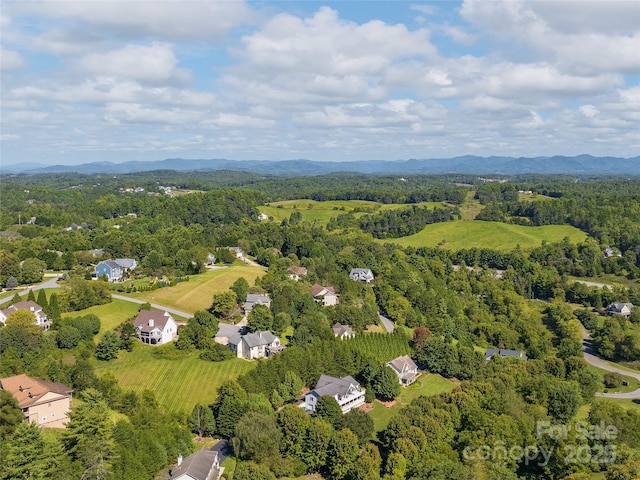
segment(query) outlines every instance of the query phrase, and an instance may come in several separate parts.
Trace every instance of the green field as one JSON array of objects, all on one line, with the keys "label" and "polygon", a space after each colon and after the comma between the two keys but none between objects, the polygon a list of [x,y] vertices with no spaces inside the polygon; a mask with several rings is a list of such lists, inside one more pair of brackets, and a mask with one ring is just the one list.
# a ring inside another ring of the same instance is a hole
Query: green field
[{"label": "green field", "polygon": [[577,243],[584,241],[588,235],[574,227],[565,225],[553,225],[536,227],[502,223],[471,220],[439,223],[429,225],[417,234],[401,238],[378,240],[383,243],[393,242],[404,247],[435,247],[439,245],[443,248],[448,248],[453,250],[476,247],[507,251],[512,249],[519,244],[522,249],[526,251],[538,247],[545,239],[548,243],[561,241],[564,237],[568,237],[572,242]]},{"label": "green field", "polygon": [[[343,200],[319,202],[314,200],[303,199],[299,200],[291,200],[275,202],[268,205],[259,207],[259,211],[273,218],[274,221],[279,222],[290,217],[291,213],[298,210],[302,215],[303,220],[311,223],[316,222],[323,225],[327,224],[331,218],[351,211],[357,208],[361,208],[387,210],[405,208],[410,205],[404,204],[382,204],[377,202],[361,200]],[[423,206],[434,206],[443,204],[436,202],[425,202],[417,204]],[[356,212],[356,216],[366,214]]]},{"label": "green field", "polygon": [[152,291],[127,294],[128,296],[164,306],[177,309],[189,313],[193,313],[198,310],[206,310],[211,306],[213,294],[225,291],[240,277],[244,277],[250,286],[254,285],[255,279],[265,273],[263,268],[243,264],[239,264],[217,270],[209,271],[202,274],[190,276],[189,281],[179,283],[173,287],[167,287]]},{"label": "green field", "polygon": [[[629,386],[621,386],[617,388],[605,388],[604,385],[599,390],[600,392],[609,393],[625,393],[633,391],[640,387],[640,382],[636,378],[629,376],[623,375],[623,379],[629,383]],[[602,382],[604,382],[604,375],[608,372],[592,365],[588,364],[587,368],[593,372],[599,377]]]},{"label": "green field", "polygon": [[388,408],[376,401],[373,409],[369,414],[373,418],[375,431],[379,432],[385,429],[391,418],[399,412],[402,407],[406,405],[419,396],[430,396],[454,390],[457,386],[452,381],[448,380],[437,374],[422,373],[418,380],[410,386],[405,388],[401,388],[401,392],[394,406]]},{"label": "green field", "polygon": [[93,314],[99,317],[101,322],[101,328],[98,337],[106,331],[114,329],[122,323],[136,315],[138,313],[140,305],[122,300],[113,299],[111,303],[96,306],[83,310],[63,314],[63,318],[68,317],[72,318],[89,314]]},{"label": "green field", "polygon": [[113,373],[121,387],[126,390],[142,391],[148,389],[154,392],[160,404],[169,411],[190,413],[196,403],[209,404],[216,398],[218,388],[225,380],[234,379],[254,368],[258,363],[237,359],[220,362],[211,362],[200,360],[197,352],[178,359],[167,359],[151,355],[155,350],[176,351],[173,343],[162,347],[153,347],[136,343],[133,352],[121,351],[118,359],[108,362],[96,362],[96,374],[100,376],[108,372]]}]

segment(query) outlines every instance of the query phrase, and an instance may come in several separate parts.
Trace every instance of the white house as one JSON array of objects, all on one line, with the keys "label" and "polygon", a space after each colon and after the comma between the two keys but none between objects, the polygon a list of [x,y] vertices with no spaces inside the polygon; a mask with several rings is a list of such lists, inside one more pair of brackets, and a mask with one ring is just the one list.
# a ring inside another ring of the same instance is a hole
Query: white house
[{"label": "white house", "polygon": [[517,358],[522,360],[526,360],[528,359],[527,355],[520,351],[504,349],[487,349],[485,353],[485,360],[488,361],[495,355],[498,355],[502,357],[512,357]]},{"label": "white house", "polygon": [[311,291],[311,294],[316,302],[321,303],[325,306],[334,306],[338,304],[338,298],[335,292],[334,287],[330,286],[322,286],[318,284],[314,284]]},{"label": "white house", "polygon": [[267,357],[282,350],[284,348],[279,338],[268,331],[258,331],[258,332],[241,335],[237,333],[230,336],[228,341],[228,345],[232,351],[236,354],[238,358],[255,359]]},{"label": "white house", "polygon": [[130,271],[134,270],[137,266],[137,262],[135,259],[129,258],[117,258],[114,260],[123,270],[124,271]]},{"label": "white house", "polygon": [[231,252],[235,254],[236,258],[237,258],[241,259],[243,256],[243,252],[241,248],[239,247],[227,247]]},{"label": "white house", "polygon": [[269,219],[268,215],[264,213],[259,213],[258,218],[258,220],[263,221],[265,221]]},{"label": "white house", "polygon": [[169,479],[174,480],[216,480],[220,477],[222,470],[219,465],[218,452],[202,447],[200,450],[187,457],[183,460],[181,454],[178,458],[177,466],[169,471]]},{"label": "white house", "polygon": [[50,326],[46,313],[43,310],[38,304],[32,301],[20,301],[22,302],[17,302],[3,310],[0,310],[0,322],[4,324],[7,318],[10,314],[19,310],[26,310],[34,314],[35,318],[35,324],[39,326],[44,330],[48,330]]},{"label": "white house", "polygon": [[248,294],[245,300],[244,311],[245,309],[245,314],[249,314],[255,305],[263,305],[270,309],[271,301],[269,295],[257,294]]},{"label": "white house", "polygon": [[409,356],[405,355],[396,358],[386,363],[387,367],[391,367],[395,374],[397,375],[400,385],[407,386],[415,382],[418,375],[418,368],[414,361]]},{"label": "white house", "polygon": [[177,325],[175,321],[168,312],[160,310],[141,310],[138,315],[133,321],[134,326],[138,334],[138,337],[143,343],[151,345],[162,345],[172,341],[177,334]]},{"label": "white house", "polygon": [[356,380],[349,376],[338,378],[323,374],[320,377],[315,388],[305,395],[305,401],[302,407],[309,413],[314,413],[318,401],[321,396],[328,395],[334,397],[340,406],[343,414],[365,403],[365,391]]},{"label": "white house", "polygon": [[288,268],[289,276],[289,278],[296,281],[299,281],[302,277],[307,275],[308,271],[305,267],[300,267],[293,265]]},{"label": "white house", "polygon": [[353,331],[350,326],[341,324],[338,322],[333,325],[332,329],[335,337],[342,339],[340,340],[351,338],[353,338],[355,335]]},{"label": "white house", "polygon": [[614,302],[607,307],[607,315],[621,315],[627,317],[631,316],[631,312],[634,307],[632,303]]},{"label": "white house", "polygon": [[374,279],[374,275],[370,269],[360,268],[353,268],[349,275],[350,279],[357,281],[361,281],[366,283],[370,283]]}]

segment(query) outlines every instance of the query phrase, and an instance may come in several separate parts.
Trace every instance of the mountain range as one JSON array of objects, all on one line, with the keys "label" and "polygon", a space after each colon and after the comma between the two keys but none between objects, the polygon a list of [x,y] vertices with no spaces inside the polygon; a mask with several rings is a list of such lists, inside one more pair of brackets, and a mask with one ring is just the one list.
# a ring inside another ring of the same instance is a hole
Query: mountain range
[{"label": "mountain range", "polygon": [[368,174],[500,174],[504,175],[535,174],[606,175],[640,175],[640,156],[630,158],[608,157],[595,157],[590,155],[539,157],[505,157],[499,156],[483,157],[469,155],[450,158],[397,160],[393,161],[377,160],[329,162],[330,161],[292,160],[271,161],[259,160],[194,159],[175,158],[156,161],[133,161],[121,163],[98,162],[75,165],[60,165],[48,166],[30,163],[0,166],[0,173],[5,174],[79,173],[84,174],[124,174],[138,172],[159,170],[192,171],[232,170],[275,175],[282,174],[299,176],[328,174],[338,172],[352,172]]}]

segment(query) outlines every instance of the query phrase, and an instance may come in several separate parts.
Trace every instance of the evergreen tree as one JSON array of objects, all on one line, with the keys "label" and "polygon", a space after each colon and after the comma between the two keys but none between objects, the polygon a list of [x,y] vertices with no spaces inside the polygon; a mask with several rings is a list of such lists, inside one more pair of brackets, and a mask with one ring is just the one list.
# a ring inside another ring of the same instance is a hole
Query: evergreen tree
[{"label": "evergreen tree", "polygon": [[46,294],[44,289],[40,289],[38,292],[37,299],[36,303],[42,308],[45,313],[47,313],[48,308],[48,304]]},{"label": "evergreen tree", "polygon": [[49,299],[49,305],[47,314],[49,318],[54,325],[55,326],[61,319],[61,311],[59,303],[58,294],[53,292]]},{"label": "evergreen tree", "polygon": [[32,289],[29,289],[27,297],[27,301],[31,301],[36,302],[36,299],[35,294]]},{"label": "evergreen tree", "polygon": [[315,416],[323,419],[332,425],[336,430],[341,429],[343,413],[338,403],[334,397],[329,395],[322,395],[317,402],[315,412]]},{"label": "evergreen tree", "polygon": [[117,358],[120,349],[121,343],[120,339],[116,333],[112,331],[107,331],[103,335],[96,348],[95,355],[97,359],[102,360],[108,361]]},{"label": "evergreen tree", "polygon": [[42,434],[42,430],[36,423],[26,422],[22,422],[17,427],[11,443],[0,465],[0,480],[23,480],[42,479],[46,463],[43,457],[45,444]]},{"label": "evergreen tree", "polygon": [[125,322],[122,326],[120,332],[120,337],[121,343],[120,348],[129,352],[133,351],[134,345],[137,339],[137,335],[136,330],[133,324],[129,322]]},{"label": "evergreen tree", "polygon": [[16,399],[8,390],[0,390],[0,439],[8,437],[15,430],[18,425],[24,421],[24,415],[19,407]]}]

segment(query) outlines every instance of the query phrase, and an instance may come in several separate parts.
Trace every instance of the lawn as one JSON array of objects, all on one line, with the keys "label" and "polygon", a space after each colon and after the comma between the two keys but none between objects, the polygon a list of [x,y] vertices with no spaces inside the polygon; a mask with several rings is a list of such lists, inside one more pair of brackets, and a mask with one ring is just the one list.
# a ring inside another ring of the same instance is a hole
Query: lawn
[{"label": "lawn", "polygon": [[110,303],[96,306],[83,310],[75,312],[64,313],[62,317],[74,317],[83,316],[89,314],[94,314],[100,318],[101,322],[101,328],[98,337],[106,331],[114,329],[123,322],[134,316],[138,313],[140,305],[122,300],[115,299]]},{"label": "lawn", "polygon": [[[169,411],[190,413],[196,403],[211,404],[217,395],[217,389],[224,381],[236,378],[254,368],[258,363],[237,359],[233,359],[222,362],[210,362],[198,359],[198,352],[184,356],[171,344],[160,347],[147,346],[136,342],[133,352],[121,351],[118,359],[108,362],[95,361],[96,374],[100,376],[108,372],[113,373],[122,389],[140,392],[145,389],[153,391],[160,404]],[[152,354],[154,351],[167,353],[166,357]],[[177,352],[176,358],[172,357]]]},{"label": "lawn", "polygon": [[213,294],[225,291],[240,277],[244,277],[251,287],[254,283],[256,278],[263,275],[265,271],[261,268],[244,264],[239,264],[224,268],[190,276],[189,281],[179,283],[173,287],[167,287],[152,291],[127,294],[128,296],[164,306],[177,309],[189,313],[193,313],[198,310],[207,310],[211,305]]},{"label": "lawn", "polygon": [[393,407],[388,408],[376,401],[373,402],[374,409],[368,414],[373,418],[375,431],[379,432],[385,429],[391,418],[399,412],[402,407],[406,405],[419,396],[430,396],[454,390],[456,387],[455,383],[436,374],[423,373],[413,385],[405,388],[401,388],[401,393]]},{"label": "lawn", "polygon": [[[629,383],[629,386],[622,386],[615,388],[605,388],[604,385],[599,390],[600,392],[609,393],[625,393],[633,391],[639,388],[640,382],[636,378],[628,376],[623,376],[623,379]],[[604,382],[604,375],[608,372],[589,364],[588,369],[597,374],[602,382]]]},{"label": "lawn", "polygon": [[383,243],[393,242],[404,247],[435,247],[439,245],[453,250],[476,247],[507,251],[513,249],[518,243],[524,251],[535,249],[545,240],[550,243],[560,241],[567,236],[574,244],[584,241],[587,235],[574,227],[563,225],[552,225],[535,227],[531,226],[524,226],[499,222],[488,222],[471,220],[439,223],[429,225],[416,234],[401,238],[378,240]]}]

